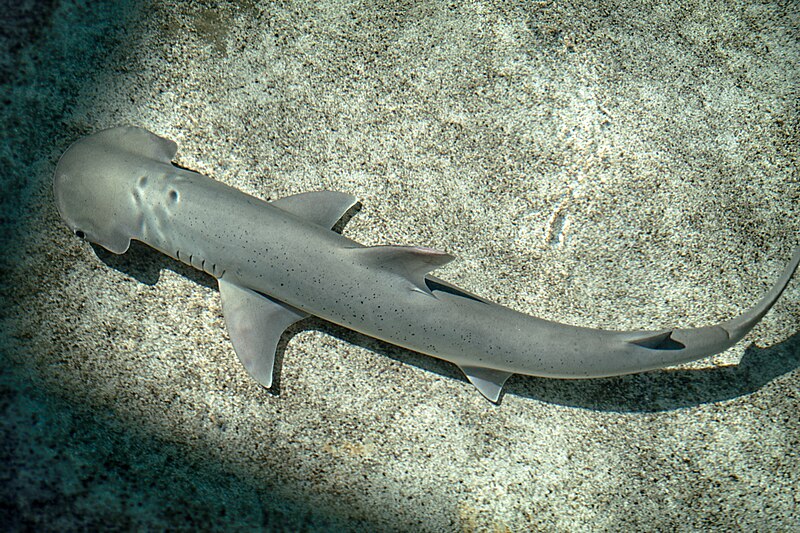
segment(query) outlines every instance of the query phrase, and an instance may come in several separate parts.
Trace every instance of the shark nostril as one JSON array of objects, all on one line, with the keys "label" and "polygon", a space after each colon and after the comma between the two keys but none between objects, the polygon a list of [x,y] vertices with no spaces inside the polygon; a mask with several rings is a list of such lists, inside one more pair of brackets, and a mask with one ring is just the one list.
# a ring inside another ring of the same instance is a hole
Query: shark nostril
[{"label": "shark nostril", "polygon": [[79,230],[75,230],[75,234],[78,238],[83,239],[85,238],[85,234],[83,231]]}]

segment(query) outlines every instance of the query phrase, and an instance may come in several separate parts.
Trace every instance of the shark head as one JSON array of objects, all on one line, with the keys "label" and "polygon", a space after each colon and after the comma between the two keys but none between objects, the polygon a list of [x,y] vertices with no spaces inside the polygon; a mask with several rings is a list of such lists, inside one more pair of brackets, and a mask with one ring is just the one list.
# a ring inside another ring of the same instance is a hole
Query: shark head
[{"label": "shark head", "polygon": [[137,127],[115,127],[83,138],[72,144],[59,160],[54,174],[54,196],[59,213],[71,231],[81,238],[101,246],[114,253],[123,254],[129,247],[131,238],[136,238],[140,231],[142,212],[136,192],[136,184],[152,173],[154,166],[169,165],[177,150],[177,144]]}]

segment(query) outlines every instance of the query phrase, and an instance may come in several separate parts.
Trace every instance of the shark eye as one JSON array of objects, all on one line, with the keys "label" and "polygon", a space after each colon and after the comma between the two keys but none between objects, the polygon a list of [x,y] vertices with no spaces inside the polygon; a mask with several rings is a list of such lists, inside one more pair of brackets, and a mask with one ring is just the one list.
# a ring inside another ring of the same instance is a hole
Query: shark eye
[{"label": "shark eye", "polygon": [[85,238],[85,235],[83,231],[79,230],[75,230],[75,234],[78,238],[83,239]]}]

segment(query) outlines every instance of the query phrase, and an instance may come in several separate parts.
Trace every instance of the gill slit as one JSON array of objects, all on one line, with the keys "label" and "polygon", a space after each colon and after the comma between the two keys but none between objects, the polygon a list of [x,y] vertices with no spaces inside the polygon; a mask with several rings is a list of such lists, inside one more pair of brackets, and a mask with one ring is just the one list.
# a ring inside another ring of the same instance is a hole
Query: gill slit
[{"label": "gill slit", "polygon": [[[217,263],[212,263],[209,271],[206,268],[206,259],[201,259],[201,264],[199,268],[203,271],[219,279],[223,277],[226,273],[226,269],[222,269],[218,275],[217,270]],[[185,264],[197,268],[192,264],[194,254],[190,254],[187,261],[186,257],[182,258],[180,250],[176,250],[175,255],[177,259]]]}]

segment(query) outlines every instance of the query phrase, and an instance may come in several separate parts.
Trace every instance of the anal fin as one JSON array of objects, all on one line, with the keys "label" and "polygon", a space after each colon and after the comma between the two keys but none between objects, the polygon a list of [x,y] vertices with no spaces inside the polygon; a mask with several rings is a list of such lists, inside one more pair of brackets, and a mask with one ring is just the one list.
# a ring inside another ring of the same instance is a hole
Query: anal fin
[{"label": "anal fin", "polygon": [[272,386],[275,355],[278,343],[284,331],[290,326],[308,315],[299,310],[290,307],[256,292],[219,278],[219,286],[226,325],[235,351],[239,359],[251,376],[262,385],[268,388]]},{"label": "anal fin", "polygon": [[512,373],[504,371],[474,366],[463,366],[459,365],[461,369],[472,384],[478,389],[481,394],[493,403],[497,403],[503,387],[505,383]]}]

